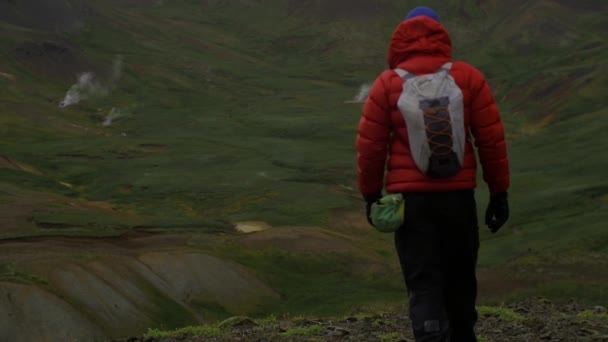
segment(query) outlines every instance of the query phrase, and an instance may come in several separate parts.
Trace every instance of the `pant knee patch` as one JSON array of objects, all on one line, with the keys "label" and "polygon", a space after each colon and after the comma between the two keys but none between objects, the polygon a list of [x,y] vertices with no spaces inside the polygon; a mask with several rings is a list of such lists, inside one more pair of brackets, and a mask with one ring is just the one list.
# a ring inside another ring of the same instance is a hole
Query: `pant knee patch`
[{"label": "pant knee patch", "polygon": [[428,320],[424,322],[424,331],[428,333],[438,332],[441,331],[441,325],[439,320]]}]

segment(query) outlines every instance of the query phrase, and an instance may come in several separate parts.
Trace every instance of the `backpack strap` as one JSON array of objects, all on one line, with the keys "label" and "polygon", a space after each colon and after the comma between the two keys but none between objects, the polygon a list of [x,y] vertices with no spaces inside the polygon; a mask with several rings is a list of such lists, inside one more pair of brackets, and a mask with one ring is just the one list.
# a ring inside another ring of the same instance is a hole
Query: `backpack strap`
[{"label": "backpack strap", "polygon": [[406,81],[415,77],[415,75],[408,72],[408,71],[398,68],[393,70],[397,75],[405,81]]},{"label": "backpack strap", "polygon": [[451,62],[447,62],[449,63],[446,63],[442,66],[440,68],[437,72],[443,72],[450,73],[451,69],[453,65],[453,63]]},{"label": "backpack strap", "polygon": [[[399,75],[404,81],[406,81],[415,77],[417,76],[405,70],[398,68],[392,70]],[[437,73],[442,72],[449,74],[453,65],[453,63],[452,62],[448,62],[441,66],[437,71]]]}]

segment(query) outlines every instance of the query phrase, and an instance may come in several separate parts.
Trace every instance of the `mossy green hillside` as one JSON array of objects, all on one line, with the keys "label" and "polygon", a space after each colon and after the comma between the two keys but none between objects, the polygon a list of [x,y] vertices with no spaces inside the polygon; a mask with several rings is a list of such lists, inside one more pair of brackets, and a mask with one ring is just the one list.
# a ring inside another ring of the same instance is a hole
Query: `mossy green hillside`
[{"label": "mossy green hillside", "polygon": [[[361,106],[343,104],[387,66],[384,57],[391,32],[413,1],[343,2],[337,0],[302,2],[262,1],[205,2],[185,0],[129,6],[112,1],[61,1],[57,7],[76,26],[57,26],[55,21],[42,28],[24,19],[34,9],[29,2],[13,3],[0,19],[0,72],[11,74],[15,80],[0,76],[0,155],[33,167],[40,173],[0,168],[2,216],[12,218],[0,227],[3,237],[42,236],[117,236],[139,230],[161,233],[226,234],[234,221],[261,220],[280,226],[322,226],[344,233],[349,228],[333,226],[335,213],[362,209],[357,191],[354,143]],[[605,302],[608,280],[579,270],[605,262],[608,252],[606,167],[606,112],[604,96],[607,89],[606,2],[586,0],[583,7],[568,1],[487,1],[482,5],[468,1],[432,1],[453,37],[455,58],[470,61],[486,74],[502,112],[508,136],[512,178],[511,221],[497,236],[483,230],[480,262],[485,270],[520,266],[525,278],[537,277],[537,268],[564,264],[553,256],[596,255],[598,259],[582,259],[551,274],[559,279],[551,284],[534,283],[520,293],[547,293],[554,297],[572,296]],[[284,297],[255,311],[260,314],[271,311],[327,314],[348,308],[351,303],[391,301],[404,296],[400,277],[348,270],[355,265],[340,258],[273,252],[230,250],[221,254],[253,269]],[[59,103],[80,72],[95,71],[109,95],[89,97],[73,107],[59,108]],[[382,236],[359,248],[381,250],[386,263],[395,261],[390,237]],[[116,55],[124,60],[121,79],[113,84],[108,80]],[[212,303],[201,301],[202,310],[219,317],[226,314]],[[487,199],[483,185],[478,192],[481,219]],[[121,114],[108,126],[101,125],[112,110]],[[103,210],[86,207],[85,202],[107,203]],[[530,257],[538,257],[539,263],[529,266]]]}]

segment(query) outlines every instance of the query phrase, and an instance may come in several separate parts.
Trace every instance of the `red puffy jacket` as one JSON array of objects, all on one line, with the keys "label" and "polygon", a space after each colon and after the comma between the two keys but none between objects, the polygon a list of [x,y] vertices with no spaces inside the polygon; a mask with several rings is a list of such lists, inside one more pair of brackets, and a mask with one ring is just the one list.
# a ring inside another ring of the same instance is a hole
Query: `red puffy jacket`
[{"label": "red puffy jacket", "polygon": [[386,165],[388,170],[386,177],[386,189],[389,193],[450,191],[472,189],[476,187],[476,161],[474,149],[471,142],[471,135],[475,142],[483,169],[484,178],[492,193],[507,191],[509,184],[509,169],[504,131],[497,106],[489,87],[480,71],[463,62],[454,62],[450,73],[463,94],[465,128],[468,136],[462,170],[457,174],[448,178],[429,178],[418,169],[409,150],[408,134],[404,118],[396,105],[403,89],[403,80],[391,69],[400,68],[414,74],[423,74],[434,73],[443,65],[451,60],[451,41],[448,33],[442,25],[432,19],[424,17],[417,17],[403,22],[396,28],[389,46],[388,61],[391,70],[384,71],[375,81],[363,109],[363,115],[360,121],[356,146],[357,150],[358,178],[359,190],[365,198],[372,197],[382,191]]}]

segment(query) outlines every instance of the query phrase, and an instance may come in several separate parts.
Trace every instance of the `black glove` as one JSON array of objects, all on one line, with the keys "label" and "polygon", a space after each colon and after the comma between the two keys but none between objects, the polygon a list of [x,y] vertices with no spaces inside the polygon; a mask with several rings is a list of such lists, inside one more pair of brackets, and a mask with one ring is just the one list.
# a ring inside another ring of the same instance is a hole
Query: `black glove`
[{"label": "black glove", "polygon": [[485,222],[488,227],[492,233],[496,233],[507,221],[509,217],[509,213],[508,196],[507,192],[500,192],[502,193],[491,194],[490,199],[486,213]]},{"label": "black glove", "polygon": [[376,193],[376,194],[365,196],[364,197],[366,203],[365,207],[366,211],[366,216],[367,220],[370,225],[374,226],[371,219],[371,208],[372,204],[376,202],[383,197],[381,193]]}]

